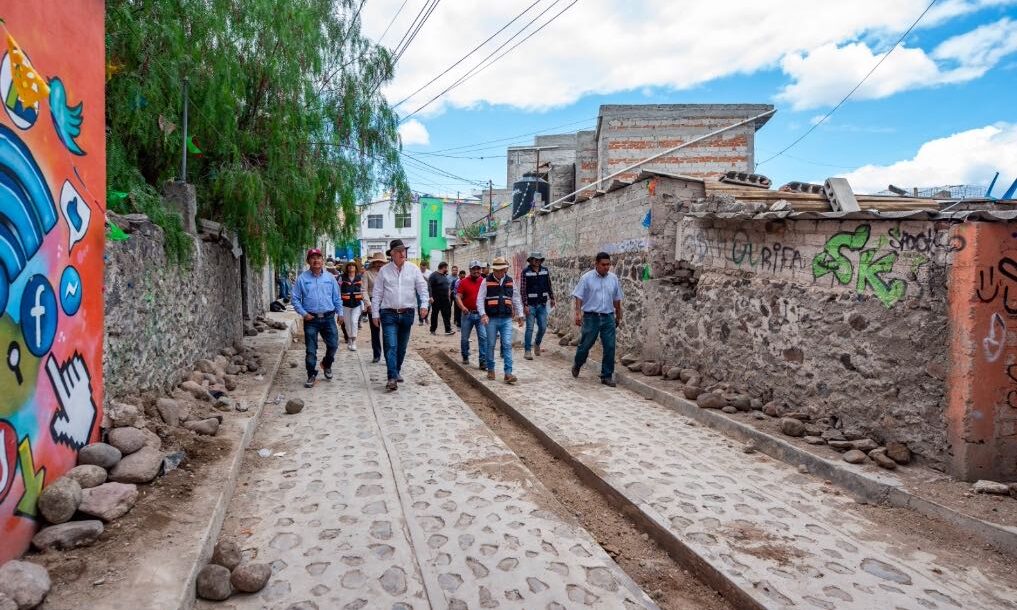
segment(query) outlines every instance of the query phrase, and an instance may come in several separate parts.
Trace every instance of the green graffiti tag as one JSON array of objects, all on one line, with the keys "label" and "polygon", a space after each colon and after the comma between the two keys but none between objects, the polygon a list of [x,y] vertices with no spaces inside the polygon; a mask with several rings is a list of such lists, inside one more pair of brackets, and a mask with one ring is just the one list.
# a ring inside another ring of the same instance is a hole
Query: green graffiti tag
[{"label": "green graffiti tag", "polygon": [[859,252],[858,272],[854,287],[858,294],[863,294],[869,287],[886,308],[890,308],[906,294],[907,285],[902,279],[893,279],[886,283],[880,275],[891,272],[897,259],[897,252],[891,252],[877,258],[878,248],[861,251],[870,239],[871,231],[869,225],[859,225],[854,231],[837,233],[828,240],[823,250],[813,258],[812,266],[814,278],[819,279],[831,273],[842,286],[850,284],[855,275],[853,262],[843,251]]}]

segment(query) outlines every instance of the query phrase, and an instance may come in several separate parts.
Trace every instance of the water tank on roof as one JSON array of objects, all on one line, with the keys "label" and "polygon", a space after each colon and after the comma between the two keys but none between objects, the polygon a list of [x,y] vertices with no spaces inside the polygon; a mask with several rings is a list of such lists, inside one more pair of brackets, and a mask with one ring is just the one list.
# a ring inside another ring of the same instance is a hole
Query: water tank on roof
[{"label": "water tank on roof", "polygon": [[543,206],[550,202],[550,184],[534,173],[529,172],[524,174],[522,178],[513,184],[512,215],[513,220],[523,216],[529,212],[534,205],[535,200],[539,200],[539,205]]}]

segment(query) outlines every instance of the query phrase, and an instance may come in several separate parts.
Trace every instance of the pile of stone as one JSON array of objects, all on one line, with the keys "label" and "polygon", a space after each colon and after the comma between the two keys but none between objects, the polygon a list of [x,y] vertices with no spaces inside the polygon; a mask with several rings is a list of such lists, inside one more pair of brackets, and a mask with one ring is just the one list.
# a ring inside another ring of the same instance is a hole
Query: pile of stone
[{"label": "pile of stone", "polygon": [[256,593],[265,587],[272,573],[271,567],[266,563],[244,562],[241,550],[235,542],[228,540],[222,540],[215,547],[209,563],[199,572],[196,582],[196,593],[199,598],[214,601],[222,601],[227,599],[234,593]]},{"label": "pile of stone", "polygon": [[666,379],[681,382],[683,396],[704,409],[716,409],[729,414],[746,413],[759,420],[764,420],[769,417],[779,419],[780,429],[784,435],[801,438],[810,445],[827,445],[843,454],[842,458],[851,464],[874,463],[882,468],[895,469],[898,465],[909,464],[913,456],[905,443],[890,440],[883,445],[857,431],[846,431],[836,428],[831,418],[814,418],[804,410],[793,410],[774,401],[764,403],[762,399],[751,396],[733,385],[713,380],[693,369],[671,366],[655,361],[646,361],[633,354],[626,354],[619,360],[630,372],[637,372],[647,376],[662,376]]},{"label": "pile of stone", "polygon": [[[106,525],[127,514],[137,503],[140,493],[138,486],[150,483],[158,477],[183,465],[187,458],[185,451],[163,451],[163,440],[176,432],[198,437],[217,435],[226,411],[247,411],[247,405],[230,397],[227,393],[238,388],[239,375],[262,372],[261,357],[252,349],[227,347],[214,358],[197,361],[193,370],[169,396],[158,397],[145,408],[129,402],[113,402],[105,408],[101,425],[103,441],[84,446],[79,450],[75,467],[46,486],[40,494],[37,504],[39,518],[46,524],[32,539],[33,548],[45,552],[65,551],[93,544],[103,533]],[[43,582],[44,568],[31,563],[9,562],[2,569],[36,584]],[[4,605],[4,595],[15,600],[19,609],[35,607],[28,603],[40,596],[26,594],[21,590],[41,590],[41,585],[33,589],[28,585],[9,592],[0,582],[0,610],[14,606]]]},{"label": "pile of stone", "polygon": [[275,320],[262,314],[257,316],[255,320],[251,323],[245,323],[244,330],[245,336],[255,336],[261,333],[265,332],[269,329],[280,330],[286,330],[288,327],[286,323],[281,321]]}]

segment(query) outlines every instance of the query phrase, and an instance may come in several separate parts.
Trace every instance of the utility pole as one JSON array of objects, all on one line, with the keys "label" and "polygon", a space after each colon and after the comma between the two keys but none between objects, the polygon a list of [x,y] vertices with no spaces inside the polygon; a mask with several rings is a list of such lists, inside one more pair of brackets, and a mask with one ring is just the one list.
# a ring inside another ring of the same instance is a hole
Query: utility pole
[{"label": "utility pole", "polygon": [[182,89],[183,106],[182,129],[182,154],[180,176],[181,182],[186,182],[188,143],[188,79],[184,77]]},{"label": "utility pole", "polygon": [[489,179],[489,215],[487,231],[490,232],[492,227],[493,219],[493,181]]}]

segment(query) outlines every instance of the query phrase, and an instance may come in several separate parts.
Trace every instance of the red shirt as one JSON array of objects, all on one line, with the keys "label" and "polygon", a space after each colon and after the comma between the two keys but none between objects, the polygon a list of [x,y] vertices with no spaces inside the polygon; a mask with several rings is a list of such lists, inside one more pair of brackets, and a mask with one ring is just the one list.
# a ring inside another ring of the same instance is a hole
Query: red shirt
[{"label": "red shirt", "polygon": [[477,307],[476,303],[479,290],[485,279],[483,276],[478,276],[475,280],[472,276],[468,276],[459,281],[457,292],[461,296],[463,305],[470,311],[476,311]]}]

